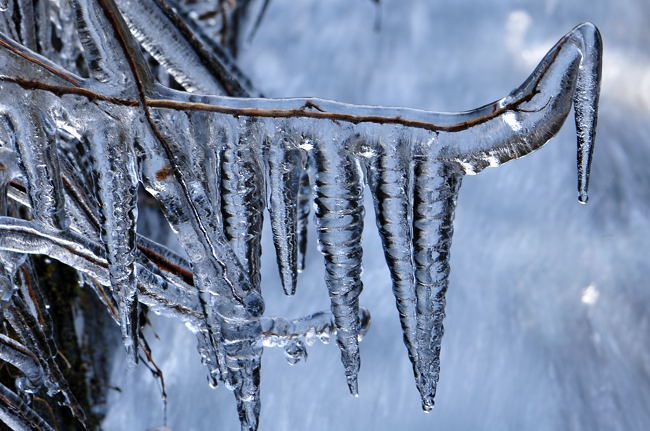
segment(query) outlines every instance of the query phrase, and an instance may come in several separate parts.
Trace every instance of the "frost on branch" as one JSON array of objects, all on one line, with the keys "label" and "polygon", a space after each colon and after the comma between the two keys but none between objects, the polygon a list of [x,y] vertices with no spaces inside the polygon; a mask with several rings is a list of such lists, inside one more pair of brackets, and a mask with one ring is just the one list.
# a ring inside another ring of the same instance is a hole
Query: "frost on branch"
[{"label": "frost on branch", "polygon": [[[581,24],[561,39],[524,83],[505,98],[475,110],[459,113],[437,113],[409,109],[349,105],[320,99],[269,99],[248,97],[258,95],[227,54],[179,9],[162,0],[62,0],[41,3],[28,11],[29,1],[8,2],[8,10],[20,10],[24,19],[16,21],[3,14],[0,56],[0,241],[2,312],[21,340],[0,339],[0,357],[25,375],[18,392],[28,393],[43,383],[51,394],[58,393],[82,423],[84,415],[52,358],[56,350],[48,323],[47,310],[29,290],[23,269],[30,266],[29,255],[44,254],[76,269],[90,284],[121,329],[124,345],[134,363],[146,345],[140,336],[138,303],[160,314],[183,320],[197,335],[198,349],[213,385],[223,382],[235,395],[243,430],[257,430],[260,407],[260,366],[263,347],[284,346],[290,364],[306,357],[306,345],[335,335],[350,391],[356,395],[360,359],[359,342],[368,327],[369,313],[360,307],[364,188],[369,185],[405,343],[425,412],[433,407],[439,372],[454,209],[463,176],[521,157],[540,147],[556,134],[574,105],[578,140],[578,200],[586,202],[597,114],[601,48],[599,32],[592,24]],[[260,282],[261,235],[264,212],[268,210],[283,288],[286,294],[294,294],[304,262],[307,221],[312,205],[332,312],[292,320],[265,317]],[[187,259],[136,232],[139,185],[157,200]],[[14,428],[50,429],[23,398],[3,386],[0,418]],[[172,90],[158,82],[171,77],[187,91]],[[28,18],[39,21],[38,34],[24,22]]]}]

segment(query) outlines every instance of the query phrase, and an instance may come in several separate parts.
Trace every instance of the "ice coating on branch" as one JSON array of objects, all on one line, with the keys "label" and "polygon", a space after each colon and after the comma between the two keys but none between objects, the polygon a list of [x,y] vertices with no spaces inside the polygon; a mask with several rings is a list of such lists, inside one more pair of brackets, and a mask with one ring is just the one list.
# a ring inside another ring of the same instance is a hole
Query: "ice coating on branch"
[{"label": "ice coating on branch", "polygon": [[43,372],[38,363],[38,359],[25,347],[19,343],[3,334],[0,334],[0,359],[18,368],[26,376],[26,381],[20,384],[25,391],[32,391],[40,387],[43,383]]},{"label": "ice coating on branch", "polygon": [[61,394],[63,399],[62,403],[69,408],[74,416],[83,424],[85,423],[85,414],[69,387],[67,382],[56,361],[57,351],[51,340],[46,335],[30,311],[24,300],[15,294],[12,302],[6,310],[7,319],[21,340],[23,345],[37,357],[45,376],[44,382],[48,395]]},{"label": "ice coating on branch", "polygon": [[[592,24],[581,24],[557,43],[524,84],[503,99],[475,110],[459,113],[438,113],[408,109],[349,105],[327,100],[244,98],[251,93],[229,58],[210,45],[182,8],[175,11],[168,1],[74,0],[71,11],[54,2],[21,21],[0,20],[0,162],[17,159],[8,176],[0,178],[1,199],[10,199],[0,215],[0,251],[6,274],[2,279],[5,316],[27,352],[21,362],[5,353],[4,360],[23,364],[36,357],[48,392],[63,394],[64,401],[80,419],[84,416],[57,365],[52,337],[31,311],[43,308],[38,299],[25,302],[29,254],[44,254],[75,268],[88,279],[102,302],[119,324],[133,359],[137,353],[137,303],[146,304],[154,312],[183,320],[197,336],[198,348],[212,385],[222,382],[234,392],[243,430],[257,430],[260,407],[260,366],[263,346],[283,346],[291,364],[305,358],[308,344],[336,336],[350,392],[358,393],[359,340],[367,328],[369,316],[359,305],[362,267],[363,191],[368,181],[405,343],[425,412],[432,408],[438,379],[454,211],[462,177],[528,154],[556,135],[573,105],[577,115],[579,198],[585,202],[596,123],[601,49],[600,35]],[[324,258],[331,311],[293,320],[265,317],[260,282],[261,238],[264,208],[268,205],[278,264],[285,292],[294,293],[298,272],[304,268],[308,217],[313,202],[319,246]],[[180,256],[136,232],[137,187],[141,184],[156,201],[188,258]],[[41,20],[43,15],[52,17],[54,34],[79,33],[79,46],[39,45],[50,60],[36,53],[36,36],[25,31],[29,19]],[[144,47],[189,90],[233,94],[239,98],[174,91],[156,83],[139,46]],[[209,67],[219,62],[231,74],[220,80]],[[2,421],[15,421],[4,409]]]},{"label": "ice coating on branch", "polygon": [[0,419],[13,430],[18,431],[54,431],[54,429],[46,422],[29,406],[17,395],[5,386],[0,384]]},{"label": "ice coating on branch", "polygon": [[[261,324],[264,340],[263,342],[265,347],[285,347],[297,340],[307,345],[312,345],[318,340],[326,344],[329,343],[331,336],[335,335],[337,330],[332,314],[328,312],[319,312],[297,319],[289,320],[282,318],[271,318],[265,317],[261,319]],[[360,307],[359,312],[359,316],[360,326],[359,341],[363,338],[369,329],[370,321],[370,314],[367,309]]]},{"label": "ice coating on branch", "polygon": [[[559,131],[573,105],[576,115],[578,150],[578,185],[580,202],[586,202],[595,133],[601,74],[602,41],[599,32],[593,24],[585,23],[576,27],[566,35],[550,50],[527,80],[507,97],[479,109],[463,113],[463,122],[440,133],[439,137],[441,148],[440,159],[455,163],[465,174],[474,174],[489,166],[496,166],[527,154],[543,145]],[[490,137],[478,140],[476,136]]]}]

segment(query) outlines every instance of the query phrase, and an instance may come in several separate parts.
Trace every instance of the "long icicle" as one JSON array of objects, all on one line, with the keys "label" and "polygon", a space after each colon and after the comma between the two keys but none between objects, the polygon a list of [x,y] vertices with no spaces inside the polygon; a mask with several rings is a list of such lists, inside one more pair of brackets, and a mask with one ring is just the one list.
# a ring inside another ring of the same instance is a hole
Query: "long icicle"
[{"label": "long icicle", "polygon": [[319,150],[316,155],[316,181],[315,186],[316,218],[320,250],[324,255],[326,273],[325,277],[337,330],[337,342],[341,351],[341,356],[350,393],[355,396],[359,395],[357,378],[360,366],[360,358],[358,338],[360,330],[358,313],[359,307],[359,296],[362,290],[361,273],[362,250],[361,245],[364,212],[363,201],[363,178],[358,162],[342,150],[356,140],[356,136],[340,142],[335,135],[318,141]]}]

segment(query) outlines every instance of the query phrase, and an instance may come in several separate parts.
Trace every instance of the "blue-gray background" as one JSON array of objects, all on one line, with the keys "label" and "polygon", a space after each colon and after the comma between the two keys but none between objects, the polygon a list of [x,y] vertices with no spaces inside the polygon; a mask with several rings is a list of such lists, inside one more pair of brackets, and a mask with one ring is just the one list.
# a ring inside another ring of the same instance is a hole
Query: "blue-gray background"
[{"label": "blue-gray background", "polygon": [[[365,238],[363,304],[372,311],[372,328],[363,342],[359,399],[349,397],[335,344],[310,347],[308,362],[289,367],[279,349],[267,349],[263,361],[261,430],[645,430],[650,429],[650,257],[650,31],[647,23],[650,7],[648,0],[519,1],[503,0],[381,0],[379,32],[374,27],[378,12],[370,0],[273,0],[255,40],[244,50],[240,64],[267,96],[316,96],[354,103],[394,105],[442,111],[468,110],[504,96],[523,81],[550,46],[575,25],[589,19],[602,30],[605,51],[601,108],[589,206],[577,204],[575,169],[575,130],[570,117],[559,135],[535,154],[464,180],[458,205],[437,405],[429,416],[422,413],[402,339],[389,281],[369,205]],[[169,396],[168,426],[175,431],[237,430],[238,426],[233,396],[225,388],[209,389],[195,347],[195,339],[180,323],[155,318],[154,328],[160,339],[151,338],[153,353],[164,372]],[[117,349],[112,383],[123,390],[111,392],[106,430],[145,430],[163,425],[159,385],[144,368],[126,372],[123,350]],[[268,314],[295,317],[328,308],[321,259],[312,236],[307,271],[302,275],[297,296],[285,299],[278,284],[272,247],[266,235],[263,288]]]}]

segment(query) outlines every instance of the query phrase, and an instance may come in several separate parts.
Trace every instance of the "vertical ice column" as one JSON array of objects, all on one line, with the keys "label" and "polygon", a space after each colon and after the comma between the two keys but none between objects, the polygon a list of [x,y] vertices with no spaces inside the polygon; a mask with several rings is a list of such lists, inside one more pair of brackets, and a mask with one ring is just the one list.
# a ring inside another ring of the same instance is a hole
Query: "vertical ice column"
[{"label": "vertical ice column", "polygon": [[363,204],[363,176],[357,160],[347,153],[347,147],[359,138],[353,136],[345,140],[339,139],[335,136],[318,141],[315,155],[316,169],[315,189],[316,195],[316,220],[320,249],[324,256],[326,273],[325,278],[331,302],[331,307],[337,329],[337,342],[341,351],[341,356],[350,392],[356,396],[358,392],[357,376],[360,366],[359,341],[360,326],[359,317],[359,296],[362,290],[361,273],[362,254],[361,239],[363,228],[364,209]]},{"label": "vertical ice column", "polygon": [[413,224],[413,242],[415,270],[417,313],[417,327],[416,331],[418,366],[421,381],[417,383],[421,394],[423,411],[432,410],[440,368],[440,352],[442,337],[444,332],[443,321],[445,314],[445,296],[448,285],[449,268],[449,255],[453,230],[454,211],[461,181],[461,174],[453,168],[436,160],[435,152],[430,146],[436,142],[432,140],[421,144],[414,161]]}]

